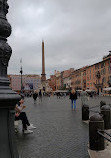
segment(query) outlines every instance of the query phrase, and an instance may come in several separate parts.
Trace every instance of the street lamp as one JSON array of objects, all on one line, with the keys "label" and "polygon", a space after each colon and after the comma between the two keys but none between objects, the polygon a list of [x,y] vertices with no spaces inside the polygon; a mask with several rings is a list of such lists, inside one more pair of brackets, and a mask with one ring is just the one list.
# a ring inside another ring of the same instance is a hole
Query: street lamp
[{"label": "street lamp", "polygon": [[11,48],[8,44],[7,41],[7,37],[9,37],[11,33],[11,27],[6,18],[6,14],[8,13],[8,9],[9,7],[7,3],[7,0],[0,0],[0,158],[18,158],[19,156],[19,155],[17,151],[15,139],[14,122],[15,115],[15,111],[14,111],[16,103],[20,100],[21,97],[15,92],[11,90],[11,89],[9,86],[10,83],[8,78],[7,75],[7,71],[8,63],[12,53],[12,49]]},{"label": "street lamp", "polygon": [[23,70],[22,69],[22,65],[20,70],[21,78],[21,94],[23,89],[22,78]]}]

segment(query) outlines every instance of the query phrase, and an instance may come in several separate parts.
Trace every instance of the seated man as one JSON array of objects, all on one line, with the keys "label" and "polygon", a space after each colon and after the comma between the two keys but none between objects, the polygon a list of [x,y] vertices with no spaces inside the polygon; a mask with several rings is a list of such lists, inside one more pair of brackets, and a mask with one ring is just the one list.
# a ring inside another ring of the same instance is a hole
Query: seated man
[{"label": "seated man", "polygon": [[21,120],[22,122],[23,128],[23,132],[26,134],[33,133],[33,131],[29,129],[33,129],[37,128],[32,125],[34,124],[30,124],[27,117],[25,112],[22,112],[22,111],[26,106],[23,105],[24,101],[22,98],[19,102],[20,103],[16,105],[15,110],[15,122],[17,120]]}]

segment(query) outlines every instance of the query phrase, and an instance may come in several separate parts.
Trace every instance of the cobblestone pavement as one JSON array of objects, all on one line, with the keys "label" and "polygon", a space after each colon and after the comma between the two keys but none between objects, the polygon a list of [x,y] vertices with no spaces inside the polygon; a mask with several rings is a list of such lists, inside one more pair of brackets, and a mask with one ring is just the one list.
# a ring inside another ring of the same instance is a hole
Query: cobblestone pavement
[{"label": "cobblestone pavement", "polygon": [[[34,124],[37,128],[38,129],[35,129],[33,134],[24,135],[22,132],[22,125],[20,120],[19,122],[19,131],[16,135],[16,141],[19,153],[21,157],[22,158],[89,158],[87,150],[89,136],[88,135],[88,125],[82,122],[81,117],[82,119],[81,112],[81,101],[79,98],[77,101],[77,107],[76,111],[71,111],[71,109],[69,97],[64,97],[60,99],[57,99],[56,96],[52,97],[48,98],[49,97],[44,97],[42,103],[41,102],[40,104],[38,99],[35,105],[34,102],[32,98],[25,98],[25,103],[23,103],[27,106],[25,110],[29,119],[30,122]],[[111,100],[105,97],[103,98],[99,97],[94,99],[90,99],[88,102],[89,106],[95,106],[99,104],[101,100],[105,100],[108,104]]]}]

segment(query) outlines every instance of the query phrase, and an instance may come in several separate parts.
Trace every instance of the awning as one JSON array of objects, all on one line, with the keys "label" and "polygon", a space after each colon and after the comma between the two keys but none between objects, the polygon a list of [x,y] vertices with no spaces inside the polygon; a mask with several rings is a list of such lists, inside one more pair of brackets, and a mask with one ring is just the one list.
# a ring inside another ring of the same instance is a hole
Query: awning
[{"label": "awning", "polygon": [[96,90],[94,90],[90,89],[92,90],[89,89],[84,90],[87,92],[96,92]]},{"label": "awning", "polygon": [[56,90],[58,91],[54,91],[52,92],[59,93],[57,92],[63,93],[67,93],[69,91],[67,90]]},{"label": "awning", "polygon": [[103,88],[103,90],[108,91],[110,91],[111,89],[111,87],[106,87],[108,88]]}]

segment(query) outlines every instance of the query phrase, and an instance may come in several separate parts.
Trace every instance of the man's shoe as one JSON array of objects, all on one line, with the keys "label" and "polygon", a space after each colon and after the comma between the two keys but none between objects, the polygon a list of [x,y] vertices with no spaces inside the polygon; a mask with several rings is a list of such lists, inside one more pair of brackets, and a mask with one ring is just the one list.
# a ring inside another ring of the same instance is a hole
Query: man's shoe
[{"label": "man's shoe", "polygon": [[34,132],[28,129],[26,130],[24,130],[24,134],[30,134]]},{"label": "man's shoe", "polygon": [[29,124],[31,125],[27,127],[29,130],[32,129],[36,129],[36,128],[33,124]]}]

